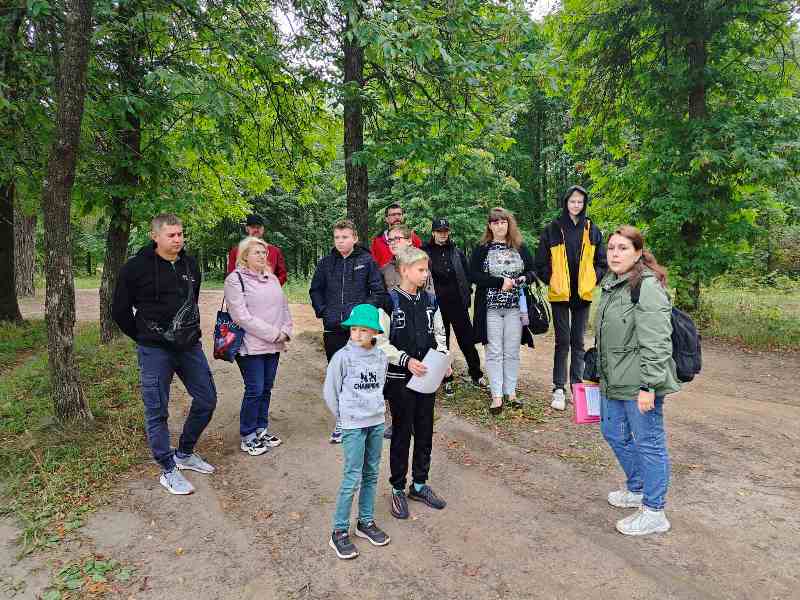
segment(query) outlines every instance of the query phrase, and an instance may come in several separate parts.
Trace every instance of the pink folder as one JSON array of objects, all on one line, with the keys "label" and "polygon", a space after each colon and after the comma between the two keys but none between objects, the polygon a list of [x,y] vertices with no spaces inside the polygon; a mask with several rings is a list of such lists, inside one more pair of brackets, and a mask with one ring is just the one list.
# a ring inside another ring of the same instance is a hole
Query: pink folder
[{"label": "pink folder", "polygon": [[573,418],[574,423],[578,424],[597,423],[600,421],[600,394],[599,385],[592,383],[578,383],[572,385],[573,407],[574,407]]}]

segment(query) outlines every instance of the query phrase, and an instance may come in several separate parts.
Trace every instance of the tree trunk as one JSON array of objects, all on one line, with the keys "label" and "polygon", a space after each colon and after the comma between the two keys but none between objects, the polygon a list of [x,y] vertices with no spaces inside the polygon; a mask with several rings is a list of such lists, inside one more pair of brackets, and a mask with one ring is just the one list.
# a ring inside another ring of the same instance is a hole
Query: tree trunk
[{"label": "tree trunk", "polygon": [[[708,117],[705,77],[705,71],[707,59],[707,45],[703,36],[699,33],[689,43],[686,48],[690,83],[688,99],[688,114],[690,122],[704,120]],[[699,308],[700,298],[699,273],[685,273],[684,279],[688,286],[685,290],[678,290],[678,296],[680,303],[695,311]],[[691,261],[702,238],[702,223],[687,221],[681,225],[681,234],[686,244]],[[693,178],[694,196],[699,203],[710,197],[707,171],[702,167]]]},{"label": "tree trunk", "polygon": [[[100,308],[101,342],[108,343],[120,333],[111,316],[113,294],[116,287],[119,272],[126,259],[132,219],[128,197],[113,197],[111,208],[111,217],[106,238],[106,253],[104,261],[100,291]],[[138,117],[129,121],[132,127],[123,133],[123,142],[130,153],[128,158],[132,161],[139,159],[141,135]],[[138,186],[138,178],[128,166],[122,166],[118,175],[117,185]]]},{"label": "tree trunk", "polygon": [[35,246],[37,214],[28,216],[16,206],[14,213],[14,232],[16,291],[18,297],[30,297],[35,295],[35,262],[36,250]]},{"label": "tree trunk", "polygon": [[74,353],[75,295],[71,249],[71,193],[75,174],[82,117],[86,92],[86,78],[92,15],[92,0],[64,0],[64,46],[59,60],[54,138],[48,161],[47,175],[43,185],[42,206],[45,232],[46,317],[48,333],[49,368],[55,416],[63,422],[85,422],[93,419],[83,391]]},{"label": "tree trunk", "polygon": [[[359,238],[366,244],[369,239],[368,188],[368,171],[362,157],[353,155],[363,151],[364,143],[364,125],[361,94],[364,83],[364,50],[353,33],[353,29],[361,15],[361,6],[356,2],[353,13],[356,23],[351,22],[350,13],[346,19],[346,27],[343,39],[344,65],[344,143],[347,196],[347,216],[354,221]],[[352,35],[352,39],[348,39],[348,34]]]},{"label": "tree trunk", "polygon": [[14,203],[15,187],[12,182],[0,184],[0,279],[3,283],[0,287],[0,321],[22,322],[22,318],[17,299],[15,280],[14,215]]},{"label": "tree trunk", "polygon": [[[135,166],[141,158],[141,118],[130,109],[124,114],[127,126],[120,136],[122,158],[118,163],[114,177],[115,186],[129,191],[113,197],[110,209],[110,218],[106,242],[106,252],[99,295],[100,303],[101,341],[106,344],[121,333],[111,317],[111,306],[119,272],[126,259],[132,221],[131,210],[131,200],[140,182]],[[119,88],[132,95],[140,95],[143,73],[139,66],[142,43],[142,36],[132,24],[125,43],[120,44],[117,59],[119,71]],[[119,8],[119,17],[129,22],[135,13],[135,7],[130,3],[122,3]]]},{"label": "tree trunk", "polygon": [[[0,321],[22,321],[16,294],[15,275],[14,220],[14,207],[15,187],[13,173],[14,158],[12,158],[10,172],[4,168],[0,176],[0,283]],[[25,4],[3,1],[0,7],[1,24],[0,36],[0,81],[3,85],[3,96],[13,103],[17,95],[17,77],[16,50],[21,26],[25,13]],[[4,109],[0,113],[0,134],[6,139],[14,137],[18,126],[9,112]]]}]

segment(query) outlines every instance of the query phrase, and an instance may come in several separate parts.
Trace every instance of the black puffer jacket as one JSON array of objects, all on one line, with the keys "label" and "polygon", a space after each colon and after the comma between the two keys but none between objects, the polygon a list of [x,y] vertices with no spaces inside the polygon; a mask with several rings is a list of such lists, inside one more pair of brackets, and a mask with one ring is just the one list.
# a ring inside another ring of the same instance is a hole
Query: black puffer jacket
[{"label": "black puffer jacket", "polygon": [[124,264],[120,272],[112,303],[112,317],[123,332],[140,344],[148,346],[159,346],[180,350],[187,349],[194,345],[201,337],[198,303],[201,275],[194,258],[182,250],[174,264],[156,254],[154,242],[143,248]]},{"label": "black puffer jacket", "polygon": [[316,316],[323,320],[323,326],[326,331],[334,331],[340,328],[342,322],[348,318],[353,307],[359,304],[368,303],[380,307],[383,303],[385,292],[381,272],[369,252],[357,244],[348,257],[343,257],[334,247],[318,264],[311,282],[309,293]]}]

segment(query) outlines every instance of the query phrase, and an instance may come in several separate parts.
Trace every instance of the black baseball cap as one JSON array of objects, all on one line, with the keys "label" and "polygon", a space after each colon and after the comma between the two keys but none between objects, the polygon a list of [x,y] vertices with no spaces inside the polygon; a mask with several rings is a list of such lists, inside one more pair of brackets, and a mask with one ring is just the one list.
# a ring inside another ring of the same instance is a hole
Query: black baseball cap
[{"label": "black baseball cap", "polygon": [[264,226],[265,224],[263,218],[258,215],[254,214],[249,214],[246,220],[246,226]]},{"label": "black baseball cap", "polygon": [[433,220],[432,225],[432,231],[450,230],[450,226],[449,221],[445,218],[438,218]]}]

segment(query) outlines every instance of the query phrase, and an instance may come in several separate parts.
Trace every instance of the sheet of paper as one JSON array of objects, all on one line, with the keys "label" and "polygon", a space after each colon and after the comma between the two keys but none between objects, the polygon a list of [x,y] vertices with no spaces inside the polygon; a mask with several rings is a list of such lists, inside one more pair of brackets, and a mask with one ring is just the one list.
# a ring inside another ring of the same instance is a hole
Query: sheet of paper
[{"label": "sheet of paper", "polygon": [[427,367],[427,371],[425,375],[421,377],[413,376],[407,385],[409,389],[425,394],[434,393],[440,385],[451,363],[452,359],[451,355],[447,355],[432,349],[429,349],[422,362]]},{"label": "sheet of paper", "polygon": [[588,385],[584,387],[586,399],[587,411],[587,416],[600,416],[600,390],[598,386],[590,386]]}]

